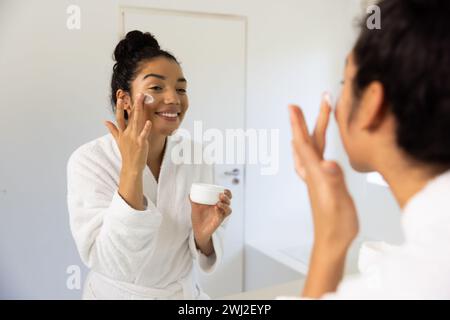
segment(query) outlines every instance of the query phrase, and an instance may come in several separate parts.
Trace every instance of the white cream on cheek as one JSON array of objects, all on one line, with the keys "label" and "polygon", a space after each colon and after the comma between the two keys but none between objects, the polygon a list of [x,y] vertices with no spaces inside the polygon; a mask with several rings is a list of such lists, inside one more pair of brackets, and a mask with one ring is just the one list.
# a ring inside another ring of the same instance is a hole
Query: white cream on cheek
[{"label": "white cream on cheek", "polygon": [[155,100],[152,95],[148,94],[143,94],[145,95],[144,104],[149,105],[153,103],[154,103]]}]

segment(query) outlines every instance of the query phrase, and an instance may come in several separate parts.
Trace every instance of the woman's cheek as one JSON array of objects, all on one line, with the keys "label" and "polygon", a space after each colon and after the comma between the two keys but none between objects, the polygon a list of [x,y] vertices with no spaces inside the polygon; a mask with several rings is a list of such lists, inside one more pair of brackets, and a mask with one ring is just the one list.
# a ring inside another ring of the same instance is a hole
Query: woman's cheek
[{"label": "woman's cheek", "polygon": [[148,107],[147,106],[146,113],[146,118],[151,121],[155,118],[155,112],[154,108]]},{"label": "woman's cheek", "polygon": [[187,101],[187,97],[185,101],[183,101],[182,108],[182,113],[181,118],[183,119],[185,116],[189,108],[188,102]]},{"label": "woman's cheek", "polygon": [[340,100],[337,104],[335,110],[335,118],[338,125],[340,127],[342,122],[341,120],[343,115],[342,104],[343,106],[342,100]]},{"label": "woman's cheek", "polygon": [[346,128],[345,113],[342,109],[343,108],[342,101],[340,101],[336,107],[335,112],[335,117],[336,121],[339,131],[341,138],[345,145],[346,139]]}]

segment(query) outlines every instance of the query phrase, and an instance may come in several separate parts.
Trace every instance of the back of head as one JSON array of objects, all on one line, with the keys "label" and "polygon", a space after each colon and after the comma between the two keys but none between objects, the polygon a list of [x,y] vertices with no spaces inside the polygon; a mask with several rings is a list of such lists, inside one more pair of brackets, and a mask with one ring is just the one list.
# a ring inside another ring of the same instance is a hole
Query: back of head
[{"label": "back of head", "polygon": [[417,161],[450,169],[450,0],[382,0],[378,4],[381,10],[381,29],[369,30],[363,21],[361,31],[353,52],[358,71],[353,82],[354,92],[358,98],[371,81],[379,81],[383,84],[385,92],[385,103],[396,118],[397,128],[397,143],[410,157]]}]

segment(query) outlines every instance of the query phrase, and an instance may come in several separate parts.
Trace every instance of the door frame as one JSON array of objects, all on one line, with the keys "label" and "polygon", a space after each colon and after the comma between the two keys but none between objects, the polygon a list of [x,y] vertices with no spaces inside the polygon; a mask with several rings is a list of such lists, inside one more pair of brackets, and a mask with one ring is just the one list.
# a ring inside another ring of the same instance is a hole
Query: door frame
[{"label": "door frame", "polygon": [[[243,104],[244,108],[243,113],[243,130],[247,130],[248,83],[248,17],[241,15],[210,12],[206,12],[186,10],[169,9],[152,7],[127,5],[119,5],[119,19],[118,38],[119,40],[125,36],[125,12],[145,12],[153,14],[169,15],[200,18],[210,18],[240,21],[244,23],[244,86],[245,98]],[[245,269],[246,261],[245,257],[246,243],[246,231],[245,233],[246,217],[245,211],[246,205],[246,197],[247,161],[243,166],[242,180],[243,200],[242,211],[243,221],[242,234],[243,238],[242,249],[242,279],[241,287],[244,292],[245,289]]]}]

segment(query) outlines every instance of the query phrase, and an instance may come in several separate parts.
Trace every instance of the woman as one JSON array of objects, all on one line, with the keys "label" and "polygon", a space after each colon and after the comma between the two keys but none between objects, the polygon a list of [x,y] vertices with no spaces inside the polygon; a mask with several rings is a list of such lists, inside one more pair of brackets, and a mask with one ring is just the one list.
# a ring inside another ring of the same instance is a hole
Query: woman
[{"label": "woman", "polygon": [[171,151],[177,141],[171,136],[180,125],[188,108],[187,82],[175,57],[169,53],[160,49],[158,42],[151,34],[132,30],[115,48],[114,55],[116,62],[113,69],[111,85],[113,111],[115,111],[117,124],[105,122],[110,133],[82,146],[75,151],[68,162],[68,204],[70,215],[71,229],[82,260],[91,270],[85,284],[83,298],[88,299],[194,299],[207,298],[193,278],[193,260],[197,259],[202,270],[211,273],[222,259],[222,222],[231,213],[230,204],[231,194],[229,190],[220,195],[220,201],[214,206],[201,205],[190,202],[188,193],[192,182],[213,183],[213,168],[205,164],[195,165],[175,164],[171,158]]},{"label": "woman", "polygon": [[290,106],[293,135],[293,148],[297,174],[307,183],[312,208],[314,225],[314,244],[303,296],[309,298],[352,299],[450,299],[450,30],[448,26],[449,2],[445,0],[383,0],[378,4],[382,14],[382,30],[367,30],[364,25],[353,52],[348,56],[342,92],[335,114],[344,146],[353,168],[360,172],[376,171],[382,174],[402,210],[402,224],[405,240],[402,246],[372,249],[369,260],[359,262],[361,275],[342,281],[344,262],[349,246],[358,233],[358,223],[355,207],[345,185],[343,173],[336,162],[323,160],[326,130],[331,107],[324,101],[314,132],[310,137],[301,109],[295,106]]}]

